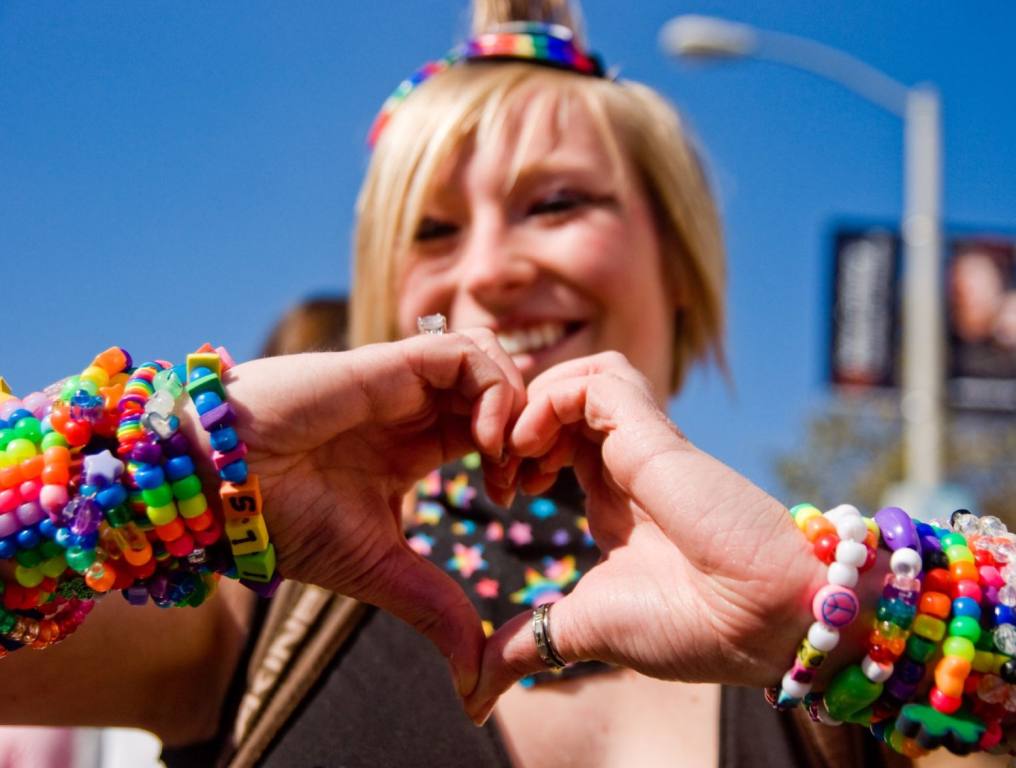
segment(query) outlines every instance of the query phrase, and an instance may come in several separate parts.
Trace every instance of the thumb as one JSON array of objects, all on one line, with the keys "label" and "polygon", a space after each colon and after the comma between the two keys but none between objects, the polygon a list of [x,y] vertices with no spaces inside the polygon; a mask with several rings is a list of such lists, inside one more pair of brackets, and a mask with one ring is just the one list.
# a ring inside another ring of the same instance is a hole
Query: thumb
[{"label": "thumb", "polygon": [[386,556],[372,573],[369,588],[359,593],[359,598],[388,611],[411,626],[430,640],[449,661],[456,690],[463,698],[476,687],[485,638],[478,613],[458,584],[438,567],[415,553],[403,541]]},{"label": "thumb", "polygon": [[[479,725],[486,721],[501,694],[523,677],[550,669],[539,655],[534,630],[534,610],[515,616],[499,628],[487,641],[484,650],[479,680],[475,688],[465,701],[465,709],[472,720]],[[555,602],[548,615],[549,632],[554,649],[561,658],[569,663],[591,657],[584,655],[577,646],[575,633],[577,601],[569,594]]]}]

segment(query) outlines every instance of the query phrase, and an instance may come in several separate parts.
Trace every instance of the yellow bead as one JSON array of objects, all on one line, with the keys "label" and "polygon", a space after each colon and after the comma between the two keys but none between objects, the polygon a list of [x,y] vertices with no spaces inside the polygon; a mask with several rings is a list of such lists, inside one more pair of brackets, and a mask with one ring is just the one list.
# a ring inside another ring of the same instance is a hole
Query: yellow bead
[{"label": "yellow bead", "polygon": [[877,546],[880,540],[880,530],[876,522],[873,518],[864,517],[863,520],[869,532],[875,536],[875,545]]},{"label": "yellow bead", "polygon": [[825,653],[818,650],[805,638],[799,647],[798,654],[798,658],[806,669],[817,669],[824,661],[826,657]]},{"label": "yellow bead", "polygon": [[186,378],[189,383],[191,376],[192,369],[203,367],[207,368],[212,371],[215,375],[221,377],[221,361],[217,353],[211,352],[205,353],[192,353],[187,356],[186,361]]},{"label": "yellow bead", "polygon": [[262,516],[255,516],[251,517],[225,520],[225,531],[234,555],[247,555],[262,551],[268,546],[268,533]]},{"label": "yellow bead", "polygon": [[976,651],[972,664],[974,671],[981,673],[991,673],[996,665],[996,657],[992,652],[986,651]]},{"label": "yellow bead", "polygon": [[184,518],[188,519],[196,517],[204,513],[208,508],[207,500],[203,493],[200,493],[188,499],[178,501],[177,503],[180,513]]},{"label": "yellow bead", "polygon": [[803,532],[805,523],[810,519],[817,516],[821,516],[822,512],[810,504],[798,504],[791,511],[793,515],[795,522]]},{"label": "yellow bead", "polygon": [[919,614],[914,620],[911,629],[912,633],[936,643],[940,641],[944,636],[946,629],[945,623],[941,620],[927,614]]},{"label": "yellow bead", "polygon": [[109,373],[102,368],[96,365],[92,365],[85,369],[80,375],[80,379],[93,382],[98,387],[106,387],[109,381]]},{"label": "yellow bead", "polygon": [[157,507],[147,507],[147,513],[148,517],[153,524],[157,526],[165,525],[173,521],[177,516],[177,508],[175,503],[171,501],[170,503]]},{"label": "yellow bead", "polygon": [[15,578],[20,585],[27,588],[37,587],[43,581],[44,577],[41,570],[37,568],[29,568],[19,565],[15,567]]},{"label": "yellow bead", "polygon": [[44,576],[51,578],[56,578],[62,574],[67,567],[66,561],[64,555],[58,555],[43,562],[39,567]]}]

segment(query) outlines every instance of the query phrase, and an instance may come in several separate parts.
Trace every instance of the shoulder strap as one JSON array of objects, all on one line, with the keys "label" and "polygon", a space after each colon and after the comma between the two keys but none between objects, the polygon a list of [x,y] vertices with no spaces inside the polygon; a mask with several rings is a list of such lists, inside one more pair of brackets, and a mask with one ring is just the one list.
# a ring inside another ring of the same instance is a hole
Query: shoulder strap
[{"label": "shoulder strap", "polygon": [[229,751],[219,763],[230,768],[247,768],[254,765],[359,622],[366,607],[350,598],[332,593],[318,587],[288,582],[281,586],[267,615],[248,667],[247,686],[236,716]]}]

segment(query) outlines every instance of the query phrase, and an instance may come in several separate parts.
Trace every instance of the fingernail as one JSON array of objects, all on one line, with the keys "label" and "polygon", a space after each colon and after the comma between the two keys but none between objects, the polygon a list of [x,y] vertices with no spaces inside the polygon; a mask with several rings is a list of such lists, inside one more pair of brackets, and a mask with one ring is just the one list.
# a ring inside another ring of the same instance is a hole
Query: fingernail
[{"label": "fingernail", "polygon": [[497,464],[499,467],[503,467],[507,465],[510,460],[511,456],[507,448],[508,447],[503,447],[500,456],[498,457]]},{"label": "fingernail", "polygon": [[461,698],[468,696],[472,691],[473,686],[469,684],[463,671],[458,668],[452,660],[449,660],[449,664],[453,685]]},{"label": "fingernail", "polygon": [[474,724],[478,727],[482,727],[489,719],[493,711],[494,706],[494,702],[488,702],[479,710],[479,714],[473,718]]}]

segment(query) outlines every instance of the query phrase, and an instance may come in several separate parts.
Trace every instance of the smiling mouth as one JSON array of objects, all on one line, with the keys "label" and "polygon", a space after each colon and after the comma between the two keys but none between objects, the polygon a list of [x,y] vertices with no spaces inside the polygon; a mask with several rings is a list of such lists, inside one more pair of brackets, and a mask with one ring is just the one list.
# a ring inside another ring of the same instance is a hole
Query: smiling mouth
[{"label": "smiling mouth", "polygon": [[533,354],[553,347],[582,328],[584,323],[580,321],[563,322],[555,321],[549,321],[518,328],[498,331],[496,335],[499,342],[508,355]]}]

